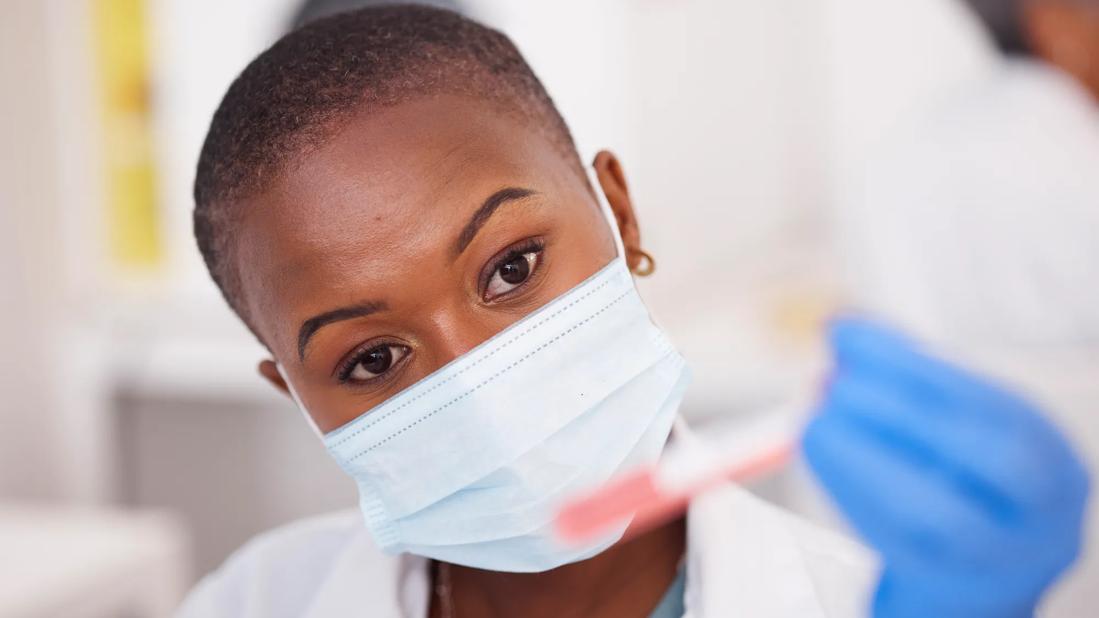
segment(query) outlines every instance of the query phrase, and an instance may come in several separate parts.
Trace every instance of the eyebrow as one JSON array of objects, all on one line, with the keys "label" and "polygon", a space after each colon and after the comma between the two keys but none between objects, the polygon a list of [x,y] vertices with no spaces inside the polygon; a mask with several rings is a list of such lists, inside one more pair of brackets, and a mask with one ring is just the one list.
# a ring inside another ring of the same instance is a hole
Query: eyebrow
[{"label": "eyebrow", "polygon": [[371,301],[326,312],[305,320],[300,327],[298,337],[298,344],[299,360],[304,361],[305,351],[311,337],[321,328],[334,322],[366,316],[389,308],[384,302],[376,301]]},{"label": "eyebrow", "polygon": [[495,192],[489,196],[472,216],[460,233],[454,244],[452,253],[455,257],[463,252],[469,245],[480,230],[500,206],[537,194],[537,192],[531,189],[515,187],[508,187]]},{"label": "eyebrow", "polygon": [[[466,249],[480,230],[500,206],[537,194],[533,189],[514,187],[507,187],[490,195],[473,214],[460,233],[453,246],[453,253],[455,257]],[[300,326],[298,336],[298,346],[299,360],[304,361],[306,348],[313,335],[321,328],[332,323],[366,316],[389,309],[383,301],[371,301],[329,311],[307,319]]]}]

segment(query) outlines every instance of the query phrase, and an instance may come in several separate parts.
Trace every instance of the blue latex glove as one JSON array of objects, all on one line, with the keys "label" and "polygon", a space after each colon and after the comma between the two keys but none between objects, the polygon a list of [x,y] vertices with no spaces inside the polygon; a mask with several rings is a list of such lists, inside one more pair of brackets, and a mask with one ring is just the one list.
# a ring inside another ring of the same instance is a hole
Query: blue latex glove
[{"label": "blue latex glove", "polygon": [[873,603],[874,617],[969,618],[1031,616],[1044,591],[1078,556],[1088,483],[1086,470],[1059,432],[1031,405],[999,387],[921,352],[914,343],[880,326],[854,319],[833,322],[829,334],[836,368],[817,413],[803,436],[803,448],[810,466],[857,531],[881,554],[883,570]]}]

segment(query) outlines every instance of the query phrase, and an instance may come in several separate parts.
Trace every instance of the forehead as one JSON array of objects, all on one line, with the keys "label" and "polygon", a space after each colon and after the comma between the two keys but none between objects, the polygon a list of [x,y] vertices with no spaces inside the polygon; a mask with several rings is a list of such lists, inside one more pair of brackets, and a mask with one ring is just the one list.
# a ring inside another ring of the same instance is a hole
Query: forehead
[{"label": "forehead", "polygon": [[236,243],[244,302],[263,337],[272,345],[273,329],[264,322],[289,320],[287,299],[296,299],[295,314],[325,309],[334,302],[357,300],[364,288],[385,289],[388,275],[401,260],[440,257],[450,248],[455,233],[486,197],[505,186],[522,186],[544,193],[574,193],[585,190],[580,175],[558,148],[530,124],[479,101],[450,96],[434,96],[383,109],[367,110],[350,118],[333,138],[298,157],[270,187],[247,200]]}]

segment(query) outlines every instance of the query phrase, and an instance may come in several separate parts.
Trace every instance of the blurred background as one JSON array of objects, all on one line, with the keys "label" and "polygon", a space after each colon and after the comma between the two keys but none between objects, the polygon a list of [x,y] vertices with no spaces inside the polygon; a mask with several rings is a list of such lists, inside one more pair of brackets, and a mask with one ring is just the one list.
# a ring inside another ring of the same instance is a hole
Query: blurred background
[{"label": "blurred background", "polygon": [[[1021,389],[1046,405],[1095,467],[1099,451],[1099,80],[1099,24],[1089,0],[1050,0],[1048,10],[1018,14],[1012,1],[910,0],[463,0],[444,3],[505,31],[514,39],[558,103],[587,161],[602,147],[620,154],[639,209],[645,245],[660,265],[641,290],[696,370],[685,413],[703,428],[748,418],[814,389],[824,365],[818,342],[820,321],[841,309],[871,310]],[[207,124],[227,86],[248,61],[294,24],[356,2],[314,2],[304,13],[299,0],[5,0],[0,6],[0,338],[7,350],[0,364],[0,616],[163,616],[189,586],[253,534],[302,516],[355,506],[355,492],[288,402],[261,380],[255,368],[264,351],[229,311],[205,271],[191,235],[191,182]],[[1085,616],[1099,599],[1099,527],[1092,508],[1092,547],[1045,605],[1049,616]],[[842,525],[796,466],[756,488],[767,497],[825,524]]]}]

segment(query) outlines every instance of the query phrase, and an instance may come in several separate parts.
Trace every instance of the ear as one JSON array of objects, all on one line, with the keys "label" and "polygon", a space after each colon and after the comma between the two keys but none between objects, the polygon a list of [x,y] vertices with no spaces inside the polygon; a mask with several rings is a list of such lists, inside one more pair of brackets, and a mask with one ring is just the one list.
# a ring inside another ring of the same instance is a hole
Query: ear
[{"label": "ear", "polygon": [[276,364],[273,360],[268,359],[260,362],[258,366],[259,373],[278,390],[289,397],[290,395],[289,389],[285,380],[278,370]]},{"label": "ear", "polygon": [[616,220],[626,253],[625,258],[628,266],[633,272],[647,259],[645,253],[641,250],[639,225],[629,193],[625,175],[620,162],[615,155],[603,149],[596,156],[593,165],[598,181]]}]

